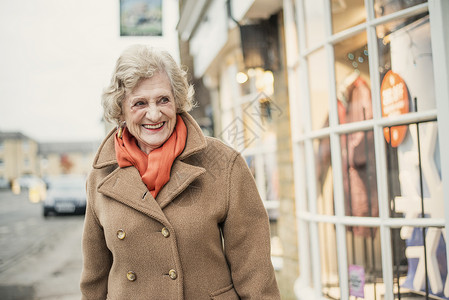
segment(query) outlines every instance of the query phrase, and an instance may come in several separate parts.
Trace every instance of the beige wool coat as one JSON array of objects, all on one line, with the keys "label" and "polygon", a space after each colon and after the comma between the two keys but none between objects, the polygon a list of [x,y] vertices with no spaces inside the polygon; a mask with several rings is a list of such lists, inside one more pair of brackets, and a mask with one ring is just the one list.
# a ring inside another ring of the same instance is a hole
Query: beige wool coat
[{"label": "beige wool coat", "polygon": [[120,300],[127,299],[188,300],[281,299],[270,258],[270,239],[268,217],[256,188],[254,180],[242,156],[216,139],[204,137],[199,127],[189,114],[183,112],[182,117],[186,125],[188,133],[185,149],[173,164],[170,179],[154,200],[135,167],[118,168],[114,147],[114,132],[110,133],[99,148],[87,184],[88,199],[83,236],[83,269],[81,279],[81,289],[84,299],[103,299]]}]

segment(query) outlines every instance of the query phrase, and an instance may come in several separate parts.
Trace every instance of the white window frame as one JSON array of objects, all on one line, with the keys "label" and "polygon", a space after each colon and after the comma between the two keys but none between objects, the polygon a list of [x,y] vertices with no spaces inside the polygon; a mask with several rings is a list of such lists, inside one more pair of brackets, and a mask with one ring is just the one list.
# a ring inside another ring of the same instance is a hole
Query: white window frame
[{"label": "white window frame", "polygon": [[[374,17],[373,0],[365,0],[365,6],[368,10],[366,22],[332,35],[331,12],[330,0],[323,0],[326,18],[325,23],[326,38],[324,42],[311,48],[306,48],[305,19],[302,0],[284,0],[284,9],[286,16],[286,32],[291,22],[295,23],[299,48],[296,54],[287,53],[287,61],[289,76],[289,87],[295,184],[296,209],[300,276],[295,285],[295,293],[299,299],[322,299],[320,248],[318,237],[318,223],[334,224],[336,229],[337,251],[339,270],[341,299],[349,299],[347,250],[346,248],[345,225],[365,225],[378,227],[380,231],[383,279],[386,300],[393,300],[393,269],[391,239],[391,229],[407,225],[416,227],[433,226],[445,226],[446,236],[449,236],[449,159],[446,154],[449,150],[449,135],[443,130],[439,130],[442,178],[444,190],[445,219],[407,219],[390,218],[387,204],[388,192],[385,145],[383,127],[412,122],[437,119],[438,128],[449,128],[449,51],[449,22],[447,16],[449,9],[449,0],[433,0],[378,18]],[[435,93],[437,109],[413,113],[395,117],[382,118],[379,96],[380,80],[377,68],[379,64],[376,37],[376,26],[401,18],[429,10],[435,81]],[[336,43],[363,31],[367,32],[371,86],[371,96],[373,100],[373,119],[361,122],[338,125],[336,95],[335,88],[336,84],[333,47]],[[361,130],[374,130],[377,177],[377,185],[379,204],[379,218],[354,217],[345,216],[343,183],[341,166],[340,135]],[[307,56],[324,47],[329,64],[329,111],[330,127],[312,131],[311,125],[310,100]],[[322,137],[329,137],[332,150],[331,154],[334,185],[335,216],[318,215],[315,202],[316,192],[313,140]],[[296,23],[288,12],[291,2],[295,3]],[[301,93],[302,103],[297,93]],[[449,246],[447,250],[449,258]]]}]

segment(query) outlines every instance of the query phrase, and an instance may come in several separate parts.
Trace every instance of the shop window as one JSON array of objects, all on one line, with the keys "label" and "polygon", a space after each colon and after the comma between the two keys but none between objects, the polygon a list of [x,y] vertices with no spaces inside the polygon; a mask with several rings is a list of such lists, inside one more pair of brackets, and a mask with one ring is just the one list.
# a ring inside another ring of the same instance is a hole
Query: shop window
[{"label": "shop window", "polygon": [[[220,138],[224,141],[230,145],[234,145],[235,133],[233,128],[232,125],[236,119],[235,120],[234,114],[232,110],[224,110],[221,116],[222,124],[225,126],[223,130],[220,134]],[[235,126],[239,125],[237,124],[238,125],[233,125]]]},{"label": "shop window", "polygon": [[308,58],[309,72],[310,107],[311,111],[312,129],[318,129],[329,126],[328,118],[329,112],[329,89],[327,83],[328,79],[328,64],[324,48],[323,48],[311,54]]},{"label": "shop window", "polygon": [[379,216],[377,196],[376,163],[376,159],[374,151],[374,138],[373,131],[361,131],[357,132],[349,133],[340,136],[341,154],[342,168],[343,186],[345,198],[345,213],[347,216],[368,217],[375,217]]},{"label": "shop window", "polygon": [[279,177],[277,161],[276,152],[268,152],[263,155],[264,165],[265,180],[266,200],[269,201],[274,201],[279,199]]},{"label": "shop window", "polygon": [[[444,218],[444,202],[442,190],[442,184],[440,158],[438,139],[438,128],[436,122],[429,122],[419,123],[400,126],[388,127],[385,136],[387,151],[389,194],[391,200],[390,211],[391,217],[414,218]],[[391,144],[397,143],[392,134],[396,130],[404,132],[405,137],[398,145],[394,146]],[[413,229],[405,227],[400,231],[407,237]]]},{"label": "shop window", "polygon": [[[360,132],[347,133],[340,136],[341,151],[342,171],[343,185],[345,201],[345,213],[347,216],[370,217],[378,217],[378,211],[377,187],[376,172],[376,161],[374,149],[374,138],[373,131],[358,131]],[[365,231],[366,230],[362,227],[355,230]]]},{"label": "shop window", "polygon": [[324,42],[325,38],[325,28],[324,1],[308,0],[304,0],[305,20],[306,39],[307,43],[306,47],[311,48],[319,44]]},{"label": "shop window", "polygon": [[349,291],[350,299],[374,299],[372,300],[382,299],[385,292],[383,282],[381,250],[379,227],[365,227],[361,230],[354,226],[346,226],[346,242],[348,265]]},{"label": "shop window", "polygon": [[[445,227],[447,223],[444,206],[442,169],[446,166],[441,160],[439,135],[440,125],[438,100],[435,95],[446,82],[434,76],[434,66],[440,67],[432,55],[444,51],[441,41],[432,45],[431,37],[442,28],[430,28],[440,21],[440,12],[428,12],[431,5],[422,0],[340,0],[312,1],[294,1],[298,6],[298,35],[304,44],[299,47],[298,71],[292,69],[291,74],[299,74],[296,86],[291,91],[299,93],[293,100],[292,124],[311,124],[292,137],[295,168],[297,201],[301,275],[295,288],[331,299],[449,299],[449,279],[447,267]],[[336,261],[339,279],[333,282],[331,258]],[[442,73],[447,74],[446,66],[441,65]],[[305,299],[302,295],[298,292],[297,297]]]},{"label": "shop window", "polygon": [[425,111],[436,108],[436,103],[434,85],[432,50],[429,18],[427,13],[419,15],[385,24],[376,28],[377,36],[379,40],[379,73],[381,81],[381,97],[382,115],[385,117],[413,112]]},{"label": "shop window", "polygon": [[395,298],[420,299],[448,299],[449,295],[447,276],[447,264],[446,245],[444,235],[444,228],[432,227],[417,227],[407,228],[407,237],[404,237],[403,232],[405,228],[391,229],[392,242],[393,264],[394,294]]},{"label": "shop window", "polygon": [[362,32],[339,43],[334,46],[335,63],[336,85],[338,116],[340,124],[367,120],[372,119],[373,115],[371,96],[371,86],[369,72],[367,41],[367,37],[366,32]]},{"label": "shop window", "polygon": [[255,161],[255,156],[253,155],[247,155],[246,157],[245,155],[245,160],[254,178],[256,178],[256,173],[255,168],[256,170]]},{"label": "shop window", "polygon": [[428,1],[426,0],[394,0],[396,1],[388,0],[374,0],[374,5],[375,17],[379,17],[391,14],[397,12],[401,10],[415,6],[419,4],[425,3]]},{"label": "shop window", "polygon": [[320,139],[314,140],[314,145],[316,172],[317,200],[317,211],[319,214],[330,215],[334,215],[335,213],[334,209],[333,186],[332,168],[330,146],[330,140],[331,139],[327,138]]},{"label": "shop window", "polygon": [[366,20],[366,10],[364,4],[364,0],[337,0],[331,1],[332,21],[333,33],[336,33],[354,26],[364,23]]},{"label": "shop window", "polygon": [[222,78],[223,85],[230,88],[222,90],[222,98],[221,102],[222,112],[221,117],[222,131],[219,137],[242,154],[246,161],[255,179],[260,196],[264,202],[271,220],[276,220],[278,215],[279,185],[279,179],[277,165],[276,145],[277,143],[274,122],[282,116],[283,112],[273,99],[274,87],[274,78],[272,72],[261,68],[239,69],[234,65],[230,65],[223,73],[227,80]]},{"label": "shop window", "polygon": [[319,223],[318,225],[320,248],[321,279],[322,289],[323,296],[324,296],[328,299],[340,299],[340,285],[338,271],[337,247],[336,240],[336,232],[334,224],[323,223]]}]

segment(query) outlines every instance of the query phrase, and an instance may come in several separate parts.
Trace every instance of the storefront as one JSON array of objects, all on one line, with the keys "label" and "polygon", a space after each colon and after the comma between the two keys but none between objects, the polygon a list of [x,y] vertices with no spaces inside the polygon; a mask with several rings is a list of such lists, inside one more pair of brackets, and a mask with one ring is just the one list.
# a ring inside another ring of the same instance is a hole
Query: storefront
[{"label": "storefront", "polygon": [[[276,262],[283,299],[449,299],[446,237],[449,221],[449,158],[443,154],[449,151],[449,25],[449,0],[355,0],[203,1],[183,1],[178,27],[182,41],[188,41],[194,77],[200,78],[209,91],[214,118],[214,135],[241,151],[254,175],[262,198],[272,219],[277,220],[274,243],[281,242],[281,260]],[[266,44],[274,39],[279,48]],[[261,33],[257,28],[269,24]]]},{"label": "storefront", "polygon": [[[290,141],[290,123],[288,117],[288,92],[285,80],[286,76],[282,60],[282,41],[280,35],[283,26],[282,11],[282,0],[262,1],[247,0],[233,1],[218,0],[212,1],[191,1],[182,1],[180,20],[178,26],[182,46],[188,42],[188,53],[192,62],[189,68],[194,78],[206,87],[210,96],[214,122],[214,135],[241,152],[254,176],[258,189],[271,221],[272,235],[272,259],[278,274],[290,272],[290,281],[283,280],[292,297],[294,281],[298,273],[297,248],[294,221],[294,204],[292,160]],[[281,208],[281,203],[286,203],[290,205],[291,220],[281,219],[291,228],[287,231],[279,232]],[[288,234],[293,238],[287,239],[292,245],[287,250],[283,245],[281,234]],[[290,168],[290,173],[283,172],[279,165],[280,157],[283,164]],[[189,58],[183,51],[181,57],[183,62],[189,62]],[[284,258],[287,253],[291,259]]]},{"label": "storefront", "polygon": [[448,1],[399,0],[395,1],[379,0],[291,1],[285,0],[284,7],[287,40],[296,44],[287,45],[294,164],[300,275],[295,285],[295,293],[299,299],[449,299],[449,280],[447,269],[446,235],[449,217],[447,204],[449,200],[448,190],[449,161],[443,154],[449,150],[447,130],[449,114],[448,105],[448,79],[447,46],[449,41],[447,17],[449,12]]},{"label": "storefront", "polygon": [[[277,208],[279,204],[279,185],[277,165],[277,142],[273,122],[283,113],[273,100],[274,94],[274,74],[279,64],[275,62],[267,63],[267,57],[257,44],[263,44],[264,34],[278,25],[276,16],[270,20],[270,16],[282,9],[282,1],[272,1],[269,6],[253,7],[253,1],[233,1],[231,6],[231,1],[186,1],[181,9],[181,17],[178,27],[182,40],[189,40],[189,53],[193,59],[193,73],[196,78],[202,78],[202,82],[209,89],[214,113],[214,135],[241,152],[254,176],[261,196],[272,220],[277,219]],[[237,23],[245,17],[254,21],[249,24]],[[242,50],[242,43],[248,46],[248,50]],[[278,40],[275,45],[261,46],[277,48]],[[272,36],[277,39],[277,28]],[[272,57],[278,57],[277,53]]]}]

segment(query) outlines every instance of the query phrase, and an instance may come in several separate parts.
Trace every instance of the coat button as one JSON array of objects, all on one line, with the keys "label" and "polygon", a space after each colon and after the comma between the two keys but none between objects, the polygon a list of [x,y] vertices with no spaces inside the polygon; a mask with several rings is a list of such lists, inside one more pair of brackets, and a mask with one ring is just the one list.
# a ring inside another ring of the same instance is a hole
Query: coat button
[{"label": "coat button", "polygon": [[163,228],[162,228],[161,232],[164,237],[167,238],[171,235],[170,234],[169,230],[165,227]]},{"label": "coat button", "polygon": [[171,269],[169,272],[169,277],[173,280],[177,279],[177,272],[175,270]]},{"label": "coat button", "polygon": [[124,230],[120,229],[117,231],[117,238],[121,240],[123,240],[125,238],[126,234]]},{"label": "coat button", "polygon": [[130,281],[134,281],[136,280],[136,276],[135,272],[131,271],[130,270],[127,274],[127,279]]}]

